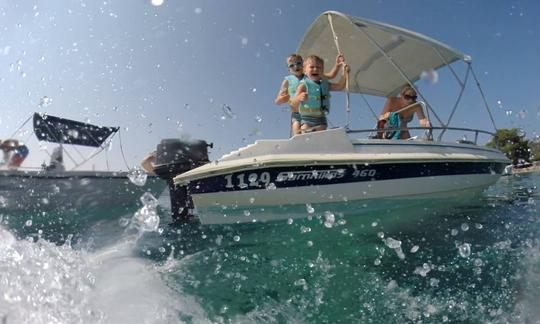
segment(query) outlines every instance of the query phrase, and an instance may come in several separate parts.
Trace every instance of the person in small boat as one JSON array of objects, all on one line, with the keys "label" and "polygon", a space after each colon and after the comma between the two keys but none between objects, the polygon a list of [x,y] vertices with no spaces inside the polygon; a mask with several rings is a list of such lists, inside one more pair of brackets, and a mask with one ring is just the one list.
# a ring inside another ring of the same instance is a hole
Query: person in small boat
[{"label": "person in small boat", "polygon": [[[388,97],[384,105],[383,110],[379,118],[379,125],[381,121],[385,121],[393,126],[400,127],[404,129],[391,138],[397,139],[408,139],[411,137],[406,125],[413,120],[415,113],[418,118],[419,122],[422,127],[430,127],[429,121],[426,117],[420,104],[416,102],[417,98],[417,94],[414,88],[409,85],[405,85],[402,89],[399,97]],[[396,112],[404,108],[414,104],[415,105],[401,112],[399,112],[396,117]]]},{"label": "person in small boat", "polygon": [[50,156],[50,161],[49,165],[45,167],[46,170],[53,171],[51,170],[60,171],[65,171],[65,167],[63,161],[63,150],[62,146],[59,146],[54,148],[51,155]]},{"label": "person in small boat", "polygon": [[20,167],[22,163],[28,155],[29,153],[27,146],[15,139],[8,139],[0,143],[0,148],[3,152],[4,162],[8,168],[16,168]]},{"label": "person in small boat", "polygon": [[315,55],[311,55],[306,60],[304,66],[304,72],[305,76],[298,86],[295,97],[292,100],[291,107],[297,107],[301,117],[301,131],[318,131],[327,129],[327,122],[326,115],[330,109],[330,91],[339,91],[344,89],[348,78],[349,66],[345,63],[341,65],[343,74],[341,80],[337,83],[332,83],[323,77],[324,65],[324,60]]},{"label": "person in small boat", "polygon": [[[290,74],[285,77],[281,85],[277,96],[275,100],[275,104],[280,105],[286,103],[291,104],[291,100],[295,95],[300,81],[304,78],[303,65],[303,57],[295,53],[289,56],[286,61]],[[301,123],[300,115],[298,111],[298,107],[294,107],[291,105],[291,124],[292,134],[295,135],[300,133]],[[344,58],[342,54],[338,54],[334,66],[329,72],[324,74],[323,76],[328,79],[332,79],[336,77],[339,71],[339,67],[344,64]]]}]

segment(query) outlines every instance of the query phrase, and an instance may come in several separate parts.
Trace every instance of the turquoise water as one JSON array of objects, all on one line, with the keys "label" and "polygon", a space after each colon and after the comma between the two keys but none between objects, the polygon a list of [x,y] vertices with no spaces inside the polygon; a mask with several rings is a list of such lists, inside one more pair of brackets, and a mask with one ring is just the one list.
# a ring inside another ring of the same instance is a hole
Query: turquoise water
[{"label": "turquoise water", "polygon": [[306,210],[306,218],[267,223],[226,226],[170,225],[167,208],[158,207],[159,218],[152,218],[152,213],[127,214],[118,219],[110,219],[105,211],[90,215],[3,215],[0,236],[0,316],[5,323],[33,322],[136,323],[422,323],[532,323],[540,321],[540,196],[537,186],[540,174],[533,173],[505,177],[470,204],[437,212],[422,206],[395,208],[391,202],[384,202],[393,213],[366,212],[359,203],[357,215],[342,217],[338,206],[333,210]]}]

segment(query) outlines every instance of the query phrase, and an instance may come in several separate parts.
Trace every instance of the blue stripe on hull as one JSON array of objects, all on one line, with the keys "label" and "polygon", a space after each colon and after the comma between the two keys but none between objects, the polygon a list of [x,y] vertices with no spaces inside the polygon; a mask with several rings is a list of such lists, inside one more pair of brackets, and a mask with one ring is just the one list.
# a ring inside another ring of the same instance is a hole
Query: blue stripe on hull
[{"label": "blue stripe on hull", "polygon": [[196,194],[272,188],[279,188],[298,187],[316,185],[324,185],[357,182],[399,179],[421,177],[474,174],[501,174],[506,164],[489,162],[422,162],[418,163],[364,164],[348,165],[320,165],[277,167],[262,168],[209,177],[191,181],[188,186],[189,194]]}]

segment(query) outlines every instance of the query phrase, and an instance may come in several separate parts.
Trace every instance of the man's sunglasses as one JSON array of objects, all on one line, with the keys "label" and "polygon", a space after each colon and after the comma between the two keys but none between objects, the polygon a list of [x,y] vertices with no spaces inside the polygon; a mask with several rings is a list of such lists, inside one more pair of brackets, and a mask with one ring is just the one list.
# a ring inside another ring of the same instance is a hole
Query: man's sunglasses
[{"label": "man's sunglasses", "polygon": [[292,63],[288,65],[288,68],[292,68],[298,66],[302,66],[303,64],[303,62],[302,61],[299,61]]},{"label": "man's sunglasses", "polygon": [[404,95],[404,97],[403,95],[404,99],[409,100],[417,101],[415,100],[417,100],[417,96]]}]

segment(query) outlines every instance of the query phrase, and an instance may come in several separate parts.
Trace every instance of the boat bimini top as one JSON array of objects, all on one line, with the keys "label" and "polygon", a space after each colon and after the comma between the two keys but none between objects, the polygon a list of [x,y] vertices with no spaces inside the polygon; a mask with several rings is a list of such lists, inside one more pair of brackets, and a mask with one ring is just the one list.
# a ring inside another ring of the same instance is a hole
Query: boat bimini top
[{"label": "boat bimini top", "polygon": [[[494,128],[496,127],[487,103],[471,65],[472,61],[471,57],[460,52],[443,43],[421,34],[391,25],[362,18],[349,16],[335,11],[327,11],[320,15],[307,30],[296,52],[303,56],[314,54],[318,55],[326,62],[332,62],[338,53],[343,53],[350,68],[349,79],[347,86],[347,93],[354,93],[383,97],[396,96],[407,83],[414,88],[421,99],[430,120],[431,113],[444,129],[449,124],[462,96],[470,73],[474,77]],[[443,121],[431,107],[422,94],[414,85],[425,73],[447,66],[462,88],[447,121]],[[460,60],[468,65],[463,79],[459,76],[451,64]],[[347,112],[350,112],[348,101],[347,96]],[[364,97],[365,104],[370,105]]]}]

